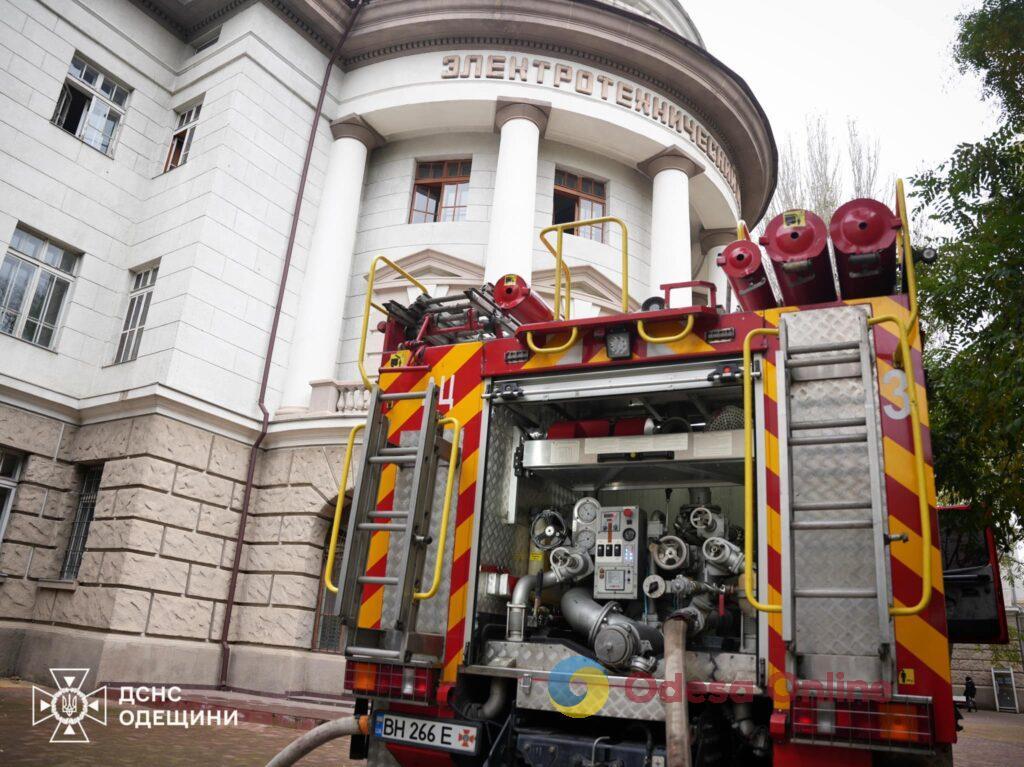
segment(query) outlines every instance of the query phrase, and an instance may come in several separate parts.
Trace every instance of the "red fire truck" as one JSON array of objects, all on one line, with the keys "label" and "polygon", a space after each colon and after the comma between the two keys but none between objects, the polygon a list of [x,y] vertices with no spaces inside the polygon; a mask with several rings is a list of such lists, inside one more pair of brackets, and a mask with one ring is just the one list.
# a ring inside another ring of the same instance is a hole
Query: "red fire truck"
[{"label": "red fire truck", "polygon": [[[343,473],[356,475],[350,502],[339,496],[325,578],[344,626],[345,686],[370,724],[352,749],[375,765],[775,765],[951,763],[954,713],[913,260],[901,184],[894,210],[875,200],[855,200],[839,208],[828,226],[810,211],[790,210],[770,222],[758,244],[740,224],[737,239],[718,259],[743,310],[723,312],[711,283],[672,283],[638,309],[623,288],[621,313],[577,319],[570,316],[572,278],[563,256],[564,234],[584,224],[621,229],[623,286],[629,285],[626,225],[613,217],[549,227],[540,236],[556,261],[553,307],[516,275],[451,296],[431,297],[415,278],[381,256],[370,270],[359,368],[372,394],[368,420],[349,437]],[[423,292],[411,305],[374,303],[372,283],[384,263]],[[371,312],[383,312],[384,362],[372,377],[362,362]],[[681,287],[707,299],[674,307],[672,296]]]}]

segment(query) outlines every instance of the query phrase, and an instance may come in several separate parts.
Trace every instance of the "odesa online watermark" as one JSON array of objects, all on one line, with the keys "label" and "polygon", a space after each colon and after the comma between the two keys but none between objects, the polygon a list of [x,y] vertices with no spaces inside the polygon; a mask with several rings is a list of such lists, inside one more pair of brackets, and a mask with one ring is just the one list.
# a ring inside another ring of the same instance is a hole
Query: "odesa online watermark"
[{"label": "odesa online watermark", "polygon": [[[84,723],[89,720],[102,726],[108,726],[108,686],[101,686],[88,693],[84,692],[84,684],[91,670],[86,668],[57,668],[49,670],[57,689],[53,691],[32,686],[32,725],[37,726],[53,720],[56,726],[50,738],[51,743],[90,743]],[[116,717],[118,725],[135,729],[150,729],[156,727],[174,727],[183,728],[238,725],[238,710],[167,708],[140,708],[146,704],[172,706],[182,703],[181,687],[154,685],[149,686],[122,686],[117,689],[119,706],[131,706],[121,709]]]},{"label": "odesa online watermark", "polygon": [[[693,682],[684,685],[682,677],[659,679],[647,674],[635,673],[612,682],[604,667],[591,658],[577,655],[562,659],[553,666],[548,676],[548,697],[554,709],[572,718],[585,718],[599,713],[608,701],[613,688],[619,698],[638,705],[648,704],[657,699],[662,703],[680,702],[684,694],[690,704],[750,703],[762,688],[752,680],[738,680],[730,682]],[[884,681],[869,682],[846,678],[842,672],[828,672],[823,680],[800,680],[799,697],[813,696],[820,701],[885,701],[891,699],[892,685]],[[763,693],[771,693],[777,701],[785,701],[797,696],[796,676],[777,672],[769,677]]]}]

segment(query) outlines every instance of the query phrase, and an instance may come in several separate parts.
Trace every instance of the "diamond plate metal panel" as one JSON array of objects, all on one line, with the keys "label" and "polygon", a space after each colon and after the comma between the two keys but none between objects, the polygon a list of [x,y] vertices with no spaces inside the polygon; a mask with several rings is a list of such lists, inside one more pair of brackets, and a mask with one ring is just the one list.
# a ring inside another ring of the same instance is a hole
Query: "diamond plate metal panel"
[{"label": "diamond plate metal panel", "polygon": [[[454,522],[457,497],[453,494],[449,528],[444,551],[441,583],[436,596],[428,600],[422,600],[417,611],[416,632],[443,636],[447,627],[450,574],[454,541]],[[423,567],[420,574],[420,583],[424,587],[432,581],[436,553],[438,546],[447,469],[447,463],[442,463],[438,467],[435,479],[432,506],[430,530],[431,543],[427,547]],[[411,501],[413,469],[400,467],[396,476],[393,509],[409,509]],[[398,616],[400,595],[397,587],[385,586],[382,608],[382,627],[392,627]],[[399,558],[404,552],[404,533],[391,533],[387,561],[387,573],[397,573]],[[413,447],[418,441],[418,433],[406,432],[401,435],[400,446]],[[459,481],[457,472],[455,483]]]},{"label": "diamond plate metal panel", "polygon": [[[484,650],[483,664],[506,670],[511,668],[518,672],[517,689],[517,705],[527,709],[555,711],[549,695],[547,675],[560,661],[578,656],[574,650],[564,645],[489,641]],[[689,680],[696,682],[736,683],[744,686],[746,693],[758,692],[754,687],[756,676],[756,656],[752,654],[686,652],[686,667]],[[643,702],[647,686],[637,687],[632,695],[627,694],[627,676],[608,673],[609,697],[603,708],[596,715],[627,719],[664,720],[664,705],[656,695],[651,701]],[[661,661],[653,676],[655,684],[662,684],[665,666]],[[582,686],[575,692],[583,692]]]},{"label": "diamond plate metal panel", "polygon": [[[779,424],[785,433],[780,435],[789,452],[784,505],[861,503],[870,507],[858,509],[782,510],[787,520],[783,528],[791,531],[786,561],[791,569],[791,620],[798,675],[819,672],[825,657],[858,658],[859,667],[870,667],[880,673],[879,648],[888,635],[888,617],[885,611],[888,580],[878,562],[883,502],[875,474],[880,472],[876,456],[878,407],[874,386],[874,356],[865,327],[866,308],[857,306],[793,313],[782,316],[786,349],[827,344],[856,344],[862,359],[870,361],[866,375],[860,362],[828,365],[828,359],[852,353],[850,349],[789,354],[789,360],[821,359],[825,365],[784,369],[786,424]],[[789,424],[867,418],[867,425],[798,431],[794,436],[807,438],[867,433],[867,441],[842,444],[789,445]],[[823,530],[790,530],[791,522],[871,520],[872,528]],[[792,592],[811,589],[880,589],[884,597],[797,597]]]},{"label": "diamond plate metal panel", "polygon": [[795,615],[797,631],[796,652],[802,655],[809,654],[877,656],[879,644],[878,615],[877,601],[873,597],[836,599],[806,598],[796,600]]}]

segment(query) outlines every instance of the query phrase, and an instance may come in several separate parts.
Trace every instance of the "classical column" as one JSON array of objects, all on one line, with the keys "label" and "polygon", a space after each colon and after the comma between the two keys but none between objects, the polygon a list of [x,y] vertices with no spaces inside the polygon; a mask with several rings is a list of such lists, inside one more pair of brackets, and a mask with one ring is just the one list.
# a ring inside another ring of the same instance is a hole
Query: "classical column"
[{"label": "classical column", "polygon": [[718,305],[722,306],[724,310],[729,311],[737,305],[736,296],[730,296],[731,291],[727,277],[723,269],[716,264],[717,258],[727,246],[736,239],[736,228],[717,228],[702,231],[700,235],[700,242],[703,259],[701,266],[697,271],[704,274],[706,279],[715,284],[717,293],[716,300]]},{"label": "classical column", "polygon": [[541,106],[525,103],[500,104],[495,119],[495,129],[501,133],[496,172],[484,276],[486,282],[496,282],[501,276],[511,273],[518,274],[528,281],[531,275],[533,258],[539,142],[547,123],[547,116]]},{"label": "classical column", "polygon": [[[653,180],[650,265],[650,287],[652,295],[660,295],[660,284],[692,280],[689,199],[689,179],[703,172],[703,168],[673,146],[640,164],[639,168]],[[677,307],[691,304],[691,290],[679,290],[672,294],[672,303]]]},{"label": "classical column", "polygon": [[359,117],[352,114],[330,124],[334,140],[330,150],[322,195],[315,223],[298,305],[280,411],[297,411],[307,409],[310,401],[310,381],[334,378],[343,320],[343,314],[351,273],[360,202],[368,153],[383,142],[381,136]]}]

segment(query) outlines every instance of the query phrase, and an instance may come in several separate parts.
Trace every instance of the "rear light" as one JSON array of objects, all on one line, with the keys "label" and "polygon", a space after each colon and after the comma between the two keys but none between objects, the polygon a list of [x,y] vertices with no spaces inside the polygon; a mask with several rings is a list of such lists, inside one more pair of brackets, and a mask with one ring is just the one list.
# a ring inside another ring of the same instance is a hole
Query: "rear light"
[{"label": "rear light", "polygon": [[430,702],[434,700],[437,684],[437,669],[389,664],[378,664],[358,662],[348,662],[345,671],[345,689],[365,697],[385,698],[395,700],[405,700],[421,702]]},{"label": "rear light", "polygon": [[913,702],[895,701],[818,699],[813,697],[800,697],[794,701],[792,711],[792,735],[794,740],[827,744],[910,750],[931,749],[934,737],[930,701]]}]

